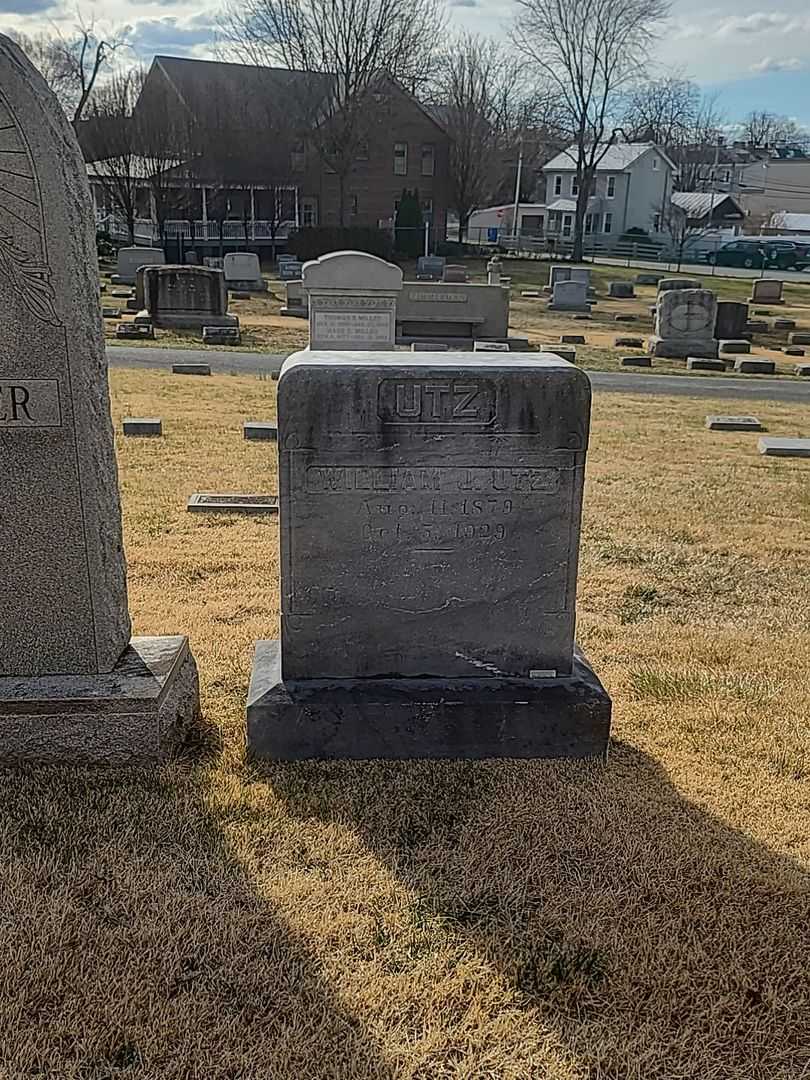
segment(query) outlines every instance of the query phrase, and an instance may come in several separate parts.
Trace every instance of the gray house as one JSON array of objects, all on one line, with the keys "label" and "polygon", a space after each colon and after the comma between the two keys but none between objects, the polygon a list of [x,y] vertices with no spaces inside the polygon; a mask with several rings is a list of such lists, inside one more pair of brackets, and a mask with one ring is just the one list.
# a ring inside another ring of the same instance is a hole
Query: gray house
[{"label": "gray house", "polygon": [[[595,242],[609,244],[631,229],[639,229],[653,236],[660,233],[674,185],[676,167],[661,148],[652,143],[616,143],[607,147],[597,168],[594,193],[589,198],[585,221],[585,235]],[[545,236],[565,239],[573,236],[577,194],[576,145],[554,156],[542,169],[545,181]]]}]

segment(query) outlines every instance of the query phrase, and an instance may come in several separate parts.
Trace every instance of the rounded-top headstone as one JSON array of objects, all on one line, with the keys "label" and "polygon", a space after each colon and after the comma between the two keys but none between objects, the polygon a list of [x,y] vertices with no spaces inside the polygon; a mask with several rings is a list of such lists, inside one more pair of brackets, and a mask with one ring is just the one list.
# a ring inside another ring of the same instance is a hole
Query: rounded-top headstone
[{"label": "rounded-top headstone", "polygon": [[119,499],[103,334],[98,303],[98,273],[94,219],[85,166],[74,133],[54,95],[17,46],[0,35],[0,474],[3,478],[0,524],[4,571],[0,577],[0,678],[111,672],[128,644],[130,633]]},{"label": "rounded-top headstone", "polygon": [[302,273],[305,289],[372,289],[376,291],[398,291],[402,289],[403,275],[399,267],[373,255],[357,251],[340,251],[327,254],[304,264]]}]

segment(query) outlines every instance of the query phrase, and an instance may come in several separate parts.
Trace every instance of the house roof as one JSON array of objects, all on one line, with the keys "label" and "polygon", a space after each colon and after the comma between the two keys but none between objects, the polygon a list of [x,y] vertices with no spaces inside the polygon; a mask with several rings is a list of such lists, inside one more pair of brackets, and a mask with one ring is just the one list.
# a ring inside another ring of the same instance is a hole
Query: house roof
[{"label": "house roof", "polygon": [[737,202],[727,193],[707,192],[674,192],[671,197],[672,204],[685,211],[688,217],[698,219],[711,216],[724,206],[724,216],[733,216],[745,217],[744,212]]},{"label": "house roof", "polygon": [[[606,150],[597,167],[597,172],[606,172],[615,173],[624,171],[648,151],[653,149],[675,169],[675,165],[662,150],[653,143],[624,143],[612,143]],[[559,153],[543,166],[543,172],[552,171],[575,170],[577,166],[577,146],[573,145]]]},{"label": "house roof", "polygon": [[786,230],[793,230],[799,232],[806,232],[810,231],[810,214],[797,213],[781,211],[777,211],[772,216],[769,223],[770,227]]}]

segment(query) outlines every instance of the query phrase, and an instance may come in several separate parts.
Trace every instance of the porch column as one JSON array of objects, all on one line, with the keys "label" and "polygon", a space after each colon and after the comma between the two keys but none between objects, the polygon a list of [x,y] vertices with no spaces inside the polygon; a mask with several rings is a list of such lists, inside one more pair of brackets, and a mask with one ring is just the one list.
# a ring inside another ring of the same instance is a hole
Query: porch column
[{"label": "porch column", "polygon": [[[204,225],[207,226],[208,221],[207,210],[207,190],[204,185],[201,189],[201,206],[202,220]],[[205,231],[207,238],[207,228]]]},{"label": "porch column", "polygon": [[252,185],[250,188],[250,202],[251,224],[251,238],[255,243],[255,190]]}]

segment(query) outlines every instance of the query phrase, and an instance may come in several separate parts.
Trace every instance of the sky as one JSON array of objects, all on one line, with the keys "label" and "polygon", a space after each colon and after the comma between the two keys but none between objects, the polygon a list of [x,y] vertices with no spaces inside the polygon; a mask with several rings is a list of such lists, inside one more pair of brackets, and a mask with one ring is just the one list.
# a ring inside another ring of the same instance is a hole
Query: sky
[{"label": "sky", "polygon": [[[775,0],[771,10],[760,0],[720,0],[708,5],[697,0],[678,0],[657,44],[654,58],[656,65],[693,77],[706,91],[719,94],[719,103],[730,124],[756,108],[788,115],[810,129],[810,7],[805,0]],[[104,5],[79,4],[85,15],[92,15],[99,30],[127,27],[132,55],[148,63],[155,53],[206,58],[215,55],[218,4],[207,8],[190,0],[105,0]],[[14,30],[30,33],[59,27],[66,34],[76,22],[77,5],[43,0],[0,0],[0,32]],[[446,0],[450,25],[504,39],[517,6],[514,0]]]}]

